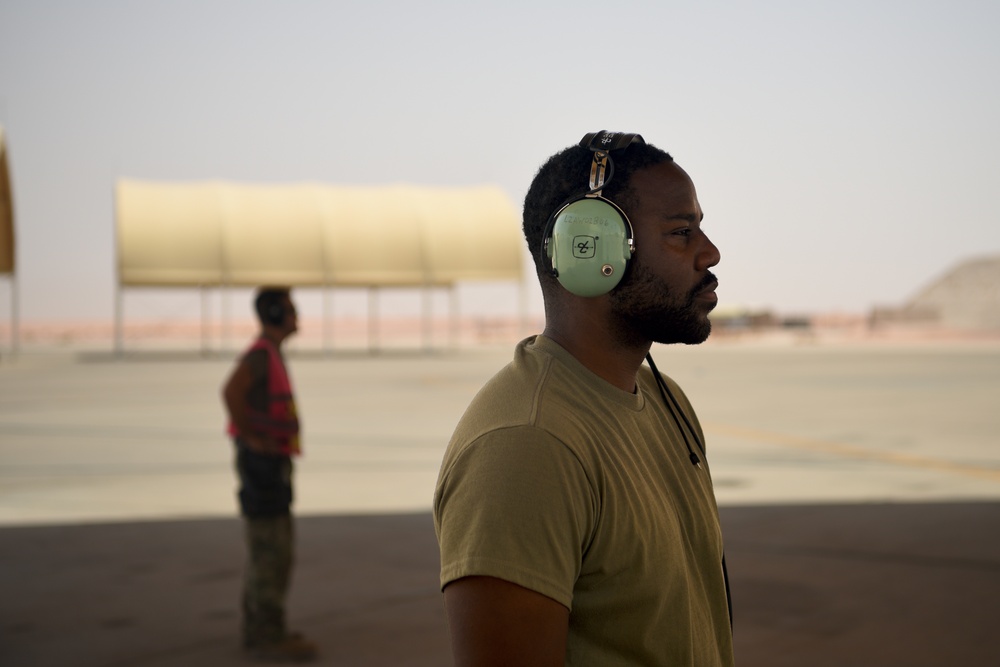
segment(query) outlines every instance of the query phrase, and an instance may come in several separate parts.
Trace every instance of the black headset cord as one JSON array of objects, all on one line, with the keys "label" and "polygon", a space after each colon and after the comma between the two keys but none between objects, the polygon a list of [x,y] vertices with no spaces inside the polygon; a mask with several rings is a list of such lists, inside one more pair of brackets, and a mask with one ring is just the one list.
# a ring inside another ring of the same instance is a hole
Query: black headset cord
[{"label": "black headset cord", "polygon": [[646,359],[655,377],[660,394],[681,434],[689,454],[689,458],[694,466],[700,468],[701,464],[699,456],[692,448],[688,437],[677,416],[678,412],[698,446],[704,456],[704,449],[690,422],[676,400],[656,366],[651,354],[647,353]]},{"label": "black headset cord", "polygon": [[[673,395],[652,359],[651,354],[647,353],[646,359],[655,377],[659,391],[684,440],[689,453],[689,458],[696,467],[701,468],[700,459],[692,449],[687,437],[675,413],[680,413],[701,452],[705,456],[705,449],[686,416]],[[725,555],[723,551],[721,560],[731,632],[733,628],[733,611],[731,591]]]}]

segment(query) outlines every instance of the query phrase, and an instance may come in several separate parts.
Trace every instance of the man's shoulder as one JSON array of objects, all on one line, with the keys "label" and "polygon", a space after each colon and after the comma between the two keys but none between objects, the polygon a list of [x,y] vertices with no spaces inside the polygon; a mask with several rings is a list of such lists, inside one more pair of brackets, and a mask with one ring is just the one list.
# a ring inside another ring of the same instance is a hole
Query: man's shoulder
[{"label": "man's shoulder", "polygon": [[264,346],[253,345],[246,350],[242,357],[241,363],[248,367],[254,377],[259,378],[267,375],[270,362],[270,355],[269,350]]},{"label": "man's shoulder", "polygon": [[559,441],[573,440],[574,425],[594,402],[592,387],[567,365],[562,353],[551,340],[539,336],[526,339],[516,346],[513,359],[486,382],[468,406],[456,428],[453,440],[469,443],[486,434],[513,429],[522,429],[517,438],[534,437],[553,438]]},{"label": "man's shoulder", "polygon": [[480,414],[490,415],[494,419],[509,425],[520,422],[530,421],[531,406],[537,398],[538,388],[550,371],[552,359],[535,347],[533,338],[529,338],[517,345],[514,352],[514,358],[489,379],[482,387],[467,407],[463,422]]}]

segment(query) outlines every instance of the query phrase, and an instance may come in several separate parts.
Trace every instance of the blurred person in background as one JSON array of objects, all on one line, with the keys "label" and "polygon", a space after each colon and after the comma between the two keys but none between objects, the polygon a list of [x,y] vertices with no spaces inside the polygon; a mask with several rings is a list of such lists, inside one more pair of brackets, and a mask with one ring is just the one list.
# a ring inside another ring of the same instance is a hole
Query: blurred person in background
[{"label": "blurred person in background", "polygon": [[288,288],[260,288],[255,299],[255,309],[261,327],[259,335],[242,356],[224,386],[223,397],[229,419],[228,432],[235,443],[241,513],[244,519],[248,555],[242,599],[242,640],[244,649],[252,656],[262,660],[294,662],[310,660],[317,656],[317,647],[301,635],[287,630],[285,605],[294,559],[294,529],[291,507],[293,501],[292,458],[300,453],[299,424],[290,378],[281,351],[282,343],[297,330],[297,313]]}]

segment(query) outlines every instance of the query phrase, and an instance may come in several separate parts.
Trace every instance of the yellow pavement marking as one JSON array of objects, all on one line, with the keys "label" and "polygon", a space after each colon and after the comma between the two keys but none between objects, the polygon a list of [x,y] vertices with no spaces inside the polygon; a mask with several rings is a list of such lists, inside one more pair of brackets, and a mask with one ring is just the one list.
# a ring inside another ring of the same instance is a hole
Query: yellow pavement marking
[{"label": "yellow pavement marking", "polygon": [[781,433],[714,423],[704,425],[707,430],[720,435],[805,450],[828,453],[846,458],[874,461],[932,470],[1000,482],[1000,469],[916,456],[889,451],[874,451],[852,445],[831,441],[800,437]]}]

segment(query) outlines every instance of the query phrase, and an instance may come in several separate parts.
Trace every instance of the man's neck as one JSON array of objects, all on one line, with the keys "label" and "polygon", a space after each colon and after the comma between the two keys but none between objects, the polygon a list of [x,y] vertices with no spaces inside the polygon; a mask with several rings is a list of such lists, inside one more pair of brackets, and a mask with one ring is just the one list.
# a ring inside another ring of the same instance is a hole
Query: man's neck
[{"label": "man's neck", "polygon": [[282,344],[286,336],[272,328],[268,327],[262,330],[260,337],[269,341],[277,348],[280,350]]},{"label": "man's neck", "polygon": [[556,342],[593,373],[622,390],[631,393],[635,391],[638,370],[650,348],[651,343],[637,346],[626,346],[619,340],[599,321],[590,320],[571,322],[565,318],[553,321],[548,320],[542,334]]}]

